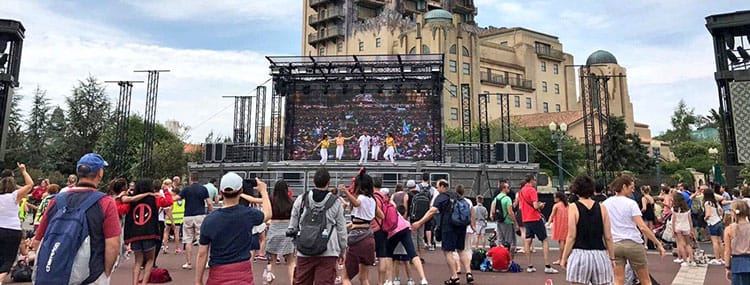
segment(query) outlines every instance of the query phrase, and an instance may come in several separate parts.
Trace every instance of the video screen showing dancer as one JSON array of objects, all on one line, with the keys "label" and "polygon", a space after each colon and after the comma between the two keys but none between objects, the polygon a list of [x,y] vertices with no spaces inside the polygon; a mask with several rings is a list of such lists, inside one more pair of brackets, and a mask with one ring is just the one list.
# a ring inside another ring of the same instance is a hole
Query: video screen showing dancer
[{"label": "video screen showing dancer", "polygon": [[[371,94],[300,94],[287,96],[287,108],[292,108],[294,119],[292,125],[286,132],[287,148],[287,159],[296,160],[320,160],[322,164],[329,160],[358,160],[362,162],[384,160],[391,160],[384,156],[388,146],[386,145],[388,134],[393,134],[394,160],[431,160],[433,155],[432,146],[432,134],[431,105],[426,97],[421,94],[395,94],[391,93]],[[321,143],[327,135],[331,143]],[[319,151],[324,146],[331,149],[326,152]],[[321,158],[321,152],[331,157]],[[362,141],[363,136],[368,137],[367,141]],[[370,159],[362,158],[363,154]]]}]

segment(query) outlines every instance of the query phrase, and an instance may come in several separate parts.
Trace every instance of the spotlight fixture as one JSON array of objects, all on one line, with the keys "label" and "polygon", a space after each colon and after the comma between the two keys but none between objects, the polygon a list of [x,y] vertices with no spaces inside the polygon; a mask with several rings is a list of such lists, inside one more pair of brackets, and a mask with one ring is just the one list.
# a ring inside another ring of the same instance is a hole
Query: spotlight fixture
[{"label": "spotlight fixture", "polygon": [[740,55],[742,57],[743,61],[742,63],[746,63],[750,62],[750,54],[748,54],[748,52],[740,46],[737,46],[736,50]]},{"label": "spotlight fixture", "polygon": [[732,65],[736,65],[740,64],[740,61],[730,48],[729,50],[725,50],[725,53]]}]

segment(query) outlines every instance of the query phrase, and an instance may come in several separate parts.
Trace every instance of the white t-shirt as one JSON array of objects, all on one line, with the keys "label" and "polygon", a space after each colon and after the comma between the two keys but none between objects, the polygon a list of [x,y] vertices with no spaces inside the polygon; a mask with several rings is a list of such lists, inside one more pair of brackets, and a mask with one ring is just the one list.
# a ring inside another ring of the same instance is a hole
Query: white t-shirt
[{"label": "white t-shirt", "polygon": [[370,145],[370,136],[362,135],[361,135],[358,140],[360,148],[362,148],[364,149],[369,147]]},{"label": "white t-shirt", "polygon": [[360,194],[357,198],[361,203],[359,207],[354,207],[351,212],[352,217],[367,221],[371,221],[375,218],[376,204],[374,198],[368,197]]},{"label": "white t-shirt", "polygon": [[0,228],[14,230],[21,230],[21,222],[18,216],[19,210],[19,205],[16,204],[16,199],[18,194],[18,190],[14,191],[14,192],[6,194],[0,194]]},{"label": "white t-shirt", "polygon": [[606,209],[608,213],[610,221],[612,234],[614,242],[629,240],[639,243],[643,243],[640,230],[638,229],[637,224],[633,221],[633,217],[638,216],[643,216],[636,202],[628,197],[620,196],[615,196],[607,199],[602,204]]},{"label": "white t-shirt", "polygon": [[709,202],[705,202],[704,204],[704,208],[706,209],[711,208],[711,214],[706,222],[709,226],[711,226],[717,224],[717,223],[722,221],[718,211],[716,207],[715,207]]},{"label": "white t-shirt", "polygon": [[[473,209],[474,207],[472,206],[473,204],[471,200],[467,198],[463,198],[470,206],[470,210],[473,214],[474,210]],[[475,232],[471,229],[471,225],[467,225],[467,229],[466,233],[468,234],[472,234]]]}]

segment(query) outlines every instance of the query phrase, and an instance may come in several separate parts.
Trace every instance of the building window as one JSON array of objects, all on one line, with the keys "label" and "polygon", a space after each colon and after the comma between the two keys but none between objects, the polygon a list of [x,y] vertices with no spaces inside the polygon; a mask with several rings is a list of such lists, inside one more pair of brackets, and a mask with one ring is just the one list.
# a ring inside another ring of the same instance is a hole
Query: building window
[{"label": "building window", "polygon": [[341,42],[337,43],[337,52],[343,52],[343,44],[344,43]]},{"label": "building window", "polygon": [[468,56],[466,57],[470,56],[470,51],[469,53],[468,47],[467,49],[464,45],[462,48],[462,55],[464,56]]},{"label": "building window", "polygon": [[541,70],[542,72],[546,72],[546,62],[542,61],[541,62]]},{"label": "building window", "polygon": [[451,54],[456,54],[457,52],[457,48],[456,44],[454,44],[450,47],[449,52]]},{"label": "building window", "polygon": [[382,46],[382,39],[380,38],[376,38],[376,47],[378,48]]},{"label": "building window", "polygon": [[416,54],[416,47],[412,47],[409,51],[409,54]]},{"label": "building window", "polygon": [[428,46],[426,45],[422,45],[422,54],[429,54],[430,52],[430,50]]},{"label": "building window", "polygon": [[457,97],[457,86],[455,85],[451,85],[449,91],[450,89],[450,95],[453,97]]},{"label": "building window", "polygon": [[561,108],[560,104],[556,104],[555,108],[556,110],[556,112],[561,112]]},{"label": "building window", "polygon": [[544,113],[548,113],[549,111],[548,103],[546,102],[544,102],[543,105],[543,111]]},{"label": "building window", "polygon": [[514,105],[515,107],[519,107],[520,109],[520,96],[514,96]]},{"label": "building window", "polygon": [[465,22],[471,23],[472,21],[473,23],[473,14],[467,13],[468,14],[464,14]]},{"label": "building window", "polygon": [[463,63],[462,67],[463,69],[463,74],[469,75],[470,73],[470,64],[468,63]]},{"label": "building window", "polygon": [[358,49],[359,47],[359,51],[364,51],[364,43],[365,42],[361,41],[359,43]]},{"label": "building window", "polygon": [[556,83],[554,86],[555,90],[555,94],[560,94],[560,88],[559,84]]},{"label": "building window", "polygon": [[451,72],[455,72],[453,73],[457,72],[457,65],[456,61],[452,60],[450,60],[449,63],[449,71]]},{"label": "building window", "polygon": [[532,109],[532,99],[530,97],[526,97],[526,108],[528,109]]},{"label": "building window", "polygon": [[546,81],[542,81],[542,91],[546,93],[548,90],[547,86],[547,82]]},{"label": "building window", "polygon": [[321,46],[319,49],[319,56],[324,56],[326,53],[326,48],[325,46]]},{"label": "building window", "polygon": [[451,108],[450,111],[450,116],[451,120],[458,120],[458,109],[456,108]]},{"label": "building window", "polygon": [[559,74],[559,65],[557,64],[553,64],[553,73],[555,74]]},{"label": "building window", "polygon": [[499,44],[502,46],[508,46],[508,42],[507,41],[503,41]]},{"label": "building window", "polygon": [[502,104],[502,96],[503,95],[499,94],[496,96],[497,100],[497,104],[500,105]]}]

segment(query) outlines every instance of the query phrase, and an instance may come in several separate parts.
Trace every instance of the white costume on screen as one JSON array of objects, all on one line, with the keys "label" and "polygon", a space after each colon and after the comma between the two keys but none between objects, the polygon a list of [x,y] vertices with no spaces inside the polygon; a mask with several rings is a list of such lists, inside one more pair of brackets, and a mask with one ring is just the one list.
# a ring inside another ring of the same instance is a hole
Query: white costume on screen
[{"label": "white costume on screen", "polygon": [[380,148],[381,148],[379,140],[380,139],[376,136],[372,136],[371,139],[372,149],[371,154],[372,152],[372,159],[375,161],[377,161],[380,153]]},{"label": "white costume on screen", "polygon": [[344,150],[344,146],[342,145],[337,145],[336,152],[336,158],[337,160],[341,160],[343,157]]},{"label": "white costume on screen", "polygon": [[327,163],[328,157],[328,149],[326,148],[321,148],[320,151],[321,158],[320,163],[323,164]]},{"label": "white costume on screen", "polygon": [[384,154],[384,158],[390,160],[391,162],[395,162],[395,149],[393,146],[389,146],[385,152]]},{"label": "white costume on screen", "polygon": [[371,139],[370,136],[366,135],[361,135],[358,140],[360,149],[360,156],[359,163],[367,163],[368,153],[369,148]]}]

